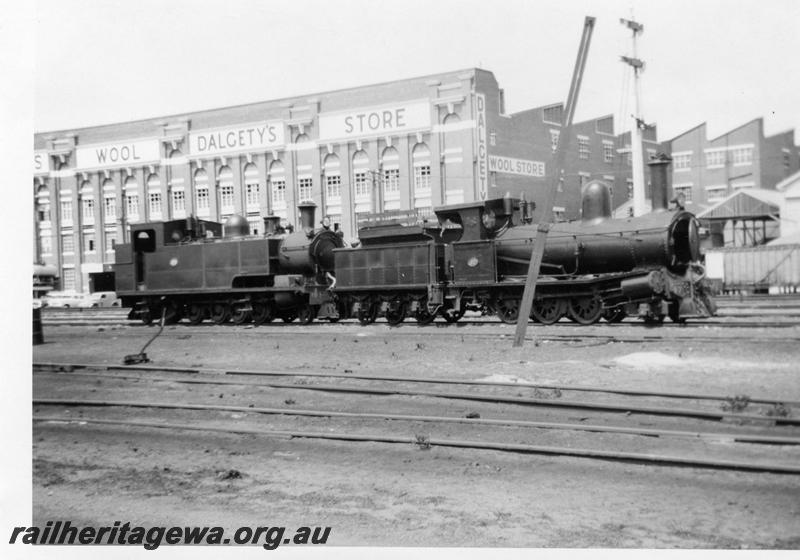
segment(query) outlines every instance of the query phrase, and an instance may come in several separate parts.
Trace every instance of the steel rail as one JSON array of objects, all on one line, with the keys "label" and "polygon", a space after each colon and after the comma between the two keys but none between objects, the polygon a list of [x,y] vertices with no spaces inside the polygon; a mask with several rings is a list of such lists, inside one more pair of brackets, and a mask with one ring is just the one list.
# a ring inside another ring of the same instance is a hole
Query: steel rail
[{"label": "steel rail", "polygon": [[[161,366],[93,364],[34,362],[33,367],[48,368],[56,370],[63,368],[134,371],[162,371],[176,373],[185,373],[277,377],[305,377],[354,379],[372,381],[387,381],[432,384],[497,387],[506,387],[616,394],[635,396],[647,396],[688,400],[703,400],[728,401],[732,397],[719,395],[672,392],[663,392],[575,385],[546,384],[531,382],[515,382],[468,380],[448,378],[414,377],[344,373],[298,372],[266,370],[235,370],[204,368]],[[749,398],[749,402],[761,404],[800,406],[800,401],[755,398]]]},{"label": "steel rail", "polygon": [[727,418],[765,422],[773,422],[777,425],[800,425],[800,418],[768,416],[688,409],[641,406],[630,406],[624,403],[592,403],[581,401],[554,400],[520,397],[425,391],[420,391],[320,384],[314,385],[302,385],[286,383],[265,382],[247,383],[236,380],[214,380],[204,379],[170,378],[163,377],[155,378],[114,374],[95,374],[79,371],[77,374],[105,378],[131,379],[188,384],[229,385],[341,393],[390,396],[392,395],[415,396],[484,402],[506,403],[530,406],[538,406],[607,412],[618,412],[668,416],[677,416],[721,421]]},{"label": "steel rail", "polygon": [[800,437],[771,436],[754,434],[740,434],[720,432],[703,432],[610,426],[528,421],[523,420],[495,419],[378,413],[363,413],[302,409],[176,403],[159,403],[139,401],[91,400],[52,398],[37,398],[32,401],[33,405],[57,406],[118,407],[235,412],[275,415],[340,418],[373,419],[419,422],[452,423],[491,426],[511,426],[528,428],[609,433],[655,437],[676,437],[680,438],[722,440],[744,443],[756,443],[778,445],[800,445]]},{"label": "steel rail", "polygon": [[627,462],[653,463],[677,466],[746,471],[765,472],[779,474],[800,474],[799,466],[703,459],[641,453],[613,452],[601,450],[533,445],[478,441],[438,439],[433,438],[420,441],[417,437],[404,437],[375,434],[366,435],[362,434],[301,431],[295,430],[272,430],[248,428],[223,427],[123,420],[112,420],[88,418],[75,418],[44,416],[33,416],[33,422],[100,424],[135,427],[272,436],[277,437],[317,439],[362,442],[376,442],[491,450],[533,454],[569,456]]}]

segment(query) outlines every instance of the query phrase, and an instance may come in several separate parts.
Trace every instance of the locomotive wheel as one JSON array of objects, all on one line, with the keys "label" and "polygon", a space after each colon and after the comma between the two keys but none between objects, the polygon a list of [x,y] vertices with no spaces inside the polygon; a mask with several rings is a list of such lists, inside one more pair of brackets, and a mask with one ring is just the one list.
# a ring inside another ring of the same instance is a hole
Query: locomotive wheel
[{"label": "locomotive wheel", "polygon": [[153,316],[152,312],[149,310],[140,313],[139,317],[144,325],[149,326],[153,321]]},{"label": "locomotive wheel", "polygon": [[304,325],[310,324],[316,316],[315,306],[311,306],[307,304],[301,304],[297,310],[297,314],[299,322]]},{"label": "locomotive wheel", "polygon": [[602,316],[604,320],[610,323],[618,323],[624,320],[627,314],[623,306],[613,308],[605,309],[603,312]]},{"label": "locomotive wheel", "polygon": [[418,305],[416,310],[414,311],[413,316],[416,321],[419,325],[427,325],[434,321],[436,315],[434,313],[430,313],[428,309],[426,296],[418,300]]},{"label": "locomotive wheel", "polygon": [[357,315],[358,320],[361,325],[368,325],[376,321],[378,310],[378,303],[366,301],[360,305]]},{"label": "locomotive wheel", "polygon": [[273,321],[275,317],[274,307],[272,303],[267,301],[252,302],[252,319],[255,325],[259,325]]},{"label": "locomotive wheel", "polygon": [[165,302],[164,309],[165,310],[164,317],[164,325],[170,325],[178,323],[182,317],[180,306],[174,301],[170,301]]},{"label": "locomotive wheel", "polygon": [[190,325],[197,325],[201,323],[205,319],[206,315],[206,308],[203,304],[194,303],[190,304],[187,315],[188,320]]},{"label": "locomotive wheel", "polygon": [[603,313],[602,300],[598,295],[590,296],[571,298],[569,302],[568,314],[570,318],[579,324],[584,325],[589,325],[598,321],[601,317]]},{"label": "locomotive wheel", "polygon": [[546,299],[539,299],[534,301],[531,310],[531,318],[544,325],[550,325],[559,321],[563,316],[565,312],[565,306],[562,300],[554,298],[548,298]]},{"label": "locomotive wheel", "polygon": [[496,312],[501,321],[508,324],[512,324],[516,323],[519,315],[520,300],[512,298],[499,298],[495,305]]},{"label": "locomotive wheel", "polygon": [[395,300],[390,302],[385,314],[388,324],[393,326],[402,323],[406,316],[406,304],[400,300]]},{"label": "locomotive wheel", "polygon": [[442,315],[447,323],[455,323],[462,318],[466,310],[465,304],[463,302],[459,309],[451,308],[442,311]]},{"label": "locomotive wheel", "polygon": [[230,317],[230,306],[225,303],[215,303],[211,305],[210,314],[210,318],[213,323],[218,325],[226,322]]},{"label": "locomotive wheel", "polygon": [[234,324],[239,325],[249,322],[252,318],[251,311],[246,309],[245,305],[236,305],[232,311],[231,315],[231,319]]}]

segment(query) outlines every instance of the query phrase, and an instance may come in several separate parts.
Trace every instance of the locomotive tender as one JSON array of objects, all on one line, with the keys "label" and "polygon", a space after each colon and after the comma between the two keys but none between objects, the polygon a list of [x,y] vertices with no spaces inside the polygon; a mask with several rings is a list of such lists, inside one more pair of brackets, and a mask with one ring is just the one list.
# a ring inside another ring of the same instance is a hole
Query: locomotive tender
[{"label": "locomotive tender", "polygon": [[[233,215],[223,228],[218,223],[192,219],[134,225],[131,231],[132,243],[116,247],[117,292],[133,316],[149,322],[163,316],[167,322],[186,318],[193,325],[204,320],[265,323],[277,317],[309,323],[315,318],[333,320],[355,317],[364,325],[384,316],[389,324],[398,324],[408,316],[425,325],[439,316],[454,323],[468,310],[499,316],[503,322],[516,323],[533,243],[539,229],[532,219],[533,203],[507,197],[436,208],[436,221],[423,221],[412,213],[377,216],[359,229],[360,246],[346,248],[340,234],[325,227],[314,229],[314,203],[300,205],[301,226],[297,232],[282,232],[276,217],[265,217],[265,236],[250,236],[247,221]],[[690,316],[708,316],[715,312],[700,262],[697,219],[680,207],[667,210],[665,168],[653,168],[654,212],[636,218],[612,219],[610,188],[597,180],[584,187],[582,220],[551,225],[530,318],[548,325],[566,316],[579,324],[621,320],[627,315],[638,315],[651,322],[661,322],[667,314],[676,323]]]}]

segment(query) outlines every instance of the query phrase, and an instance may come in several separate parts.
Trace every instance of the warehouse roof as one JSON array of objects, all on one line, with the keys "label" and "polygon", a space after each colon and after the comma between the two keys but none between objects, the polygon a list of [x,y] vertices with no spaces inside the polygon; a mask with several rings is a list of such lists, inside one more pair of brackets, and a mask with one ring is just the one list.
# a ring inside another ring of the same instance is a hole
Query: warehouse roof
[{"label": "warehouse roof", "polygon": [[780,214],[780,209],[784,196],[778,192],[770,190],[752,188],[754,189],[740,189],[696,216],[700,219],[706,219],[715,220],[775,217]]}]

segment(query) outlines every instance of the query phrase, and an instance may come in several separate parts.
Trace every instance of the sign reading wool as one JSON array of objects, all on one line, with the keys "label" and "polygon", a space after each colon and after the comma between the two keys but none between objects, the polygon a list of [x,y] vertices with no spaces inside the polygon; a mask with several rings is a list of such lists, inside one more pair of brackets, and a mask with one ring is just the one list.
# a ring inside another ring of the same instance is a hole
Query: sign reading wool
[{"label": "sign reading wool", "polygon": [[545,177],[545,163],[536,161],[515,159],[501,156],[489,155],[489,170],[495,172],[536,177]]},{"label": "sign reading wool", "polygon": [[426,101],[413,101],[390,106],[353,109],[347,112],[327,113],[319,113],[320,140],[330,140],[354,137],[364,137],[395,133],[405,133],[431,127],[430,104]]},{"label": "sign reading wool", "polygon": [[189,134],[190,154],[194,156],[234,152],[244,152],[271,149],[285,145],[283,122],[277,121],[273,122],[248,124],[230,128],[194,131]]},{"label": "sign reading wool", "polygon": [[142,140],[131,140],[102,145],[81,146],[76,148],[76,169],[90,169],[128,166],[155,162],[160,160],[159,151],[159,143],[157,139],[146,139]]}]

